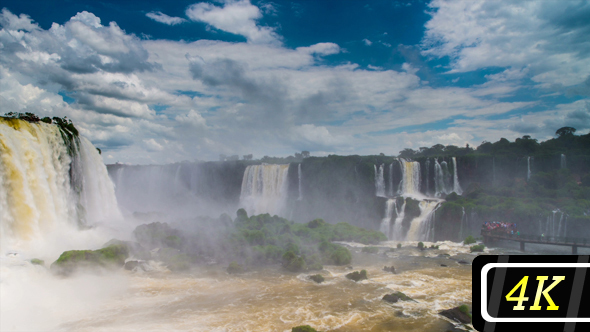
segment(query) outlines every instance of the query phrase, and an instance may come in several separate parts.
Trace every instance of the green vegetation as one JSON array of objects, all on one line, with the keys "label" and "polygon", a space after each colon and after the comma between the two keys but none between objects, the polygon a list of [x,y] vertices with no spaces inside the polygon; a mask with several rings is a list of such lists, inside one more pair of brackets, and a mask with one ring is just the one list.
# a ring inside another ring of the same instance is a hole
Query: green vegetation
[{"label": "green vegetation", "polygon": [[315,274],[317,275],[310,275],[309,278],[310,279],[317,283],[321,283],[325,280],[323,276],[319,274]]},{"label": "green vegetation", "polygon": [[114,245],[116,244],[97,250],[73,250],[63,252],[57,260],[51,266],[51,270],[62,275],[69,275],[71,274],[80,268],[89,268],[93,269],[98,268],[123,267],[125,260],[129,255],[129,248],[125,245]]},{"label": "green vegetation", "polygon": [[485,245],[481,244],[473,246],[470,247],[470,252],[483,252],[485,247]]},{"label": "green vegetation", "polygon": [[374,254],[379,252],[379,248],[377,247],[367,246],[369,247],[363,247],[361,251],[364,253],[367,253]]},{"label": "green vegetation", "polygon": [[438,250],[439,249],[439,245],[434,245],[433,243],[430,247],[430,249],[437,249]]},{"label": "green vegetation", "polygon": [[346,273],[346,278],[347,278],[356,282],[361,281],[359,280],[364,280],[368,279],[367,275],[367,271],[363,269],[359,272],[360,271],[355,271],[351,273],[347,274]]},{"label": "green vegetation", "polygon": [[398,243],[397,246],[398,249],[402,248],[402,244],[400,243]]},{"label": "green vegetation", "polygon": [[30,260],[31,264],[35,265],[39,265],[44,266],[44,261],[40,259],[34,258]]},{"label": "green vegetation", "polygon": [[467,236],[463,242],[466,245],[472,244],[477,242],[476,241],[474,237],[470,235],[468,237]]},{"label": "green vegetation", "polygon": [[424,244],[423,242],[419,242],[417,245],[417,248],[421,250],[424,250]]},{"label": "green vegetation", "polygon": [[245,272],[243,266],[234,261],[232,261],[229,265],[227,269],[227,272],[230,274],[237,274]]},{"label": "green vegetation", "polygon": [[459,306],[458,309],[460,311],[465,314],[469,316],[470,320],[472,317],[472,316],[469,312],[469,306],[468,306],[464,304],[464,305]]}]

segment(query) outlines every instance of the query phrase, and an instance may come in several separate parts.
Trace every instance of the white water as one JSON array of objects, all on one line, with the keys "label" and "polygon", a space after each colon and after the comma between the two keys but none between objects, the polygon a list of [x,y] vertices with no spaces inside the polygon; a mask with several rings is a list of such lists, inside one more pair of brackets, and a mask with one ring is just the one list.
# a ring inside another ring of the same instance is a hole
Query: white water
[{"label": "white water", "polygon": [[399,212],[396,208],[396,218],[394,222],[393,228],[390,240],[403,240],[404,238],[402,223],[405,216],[405,213],[406,201],[404,198],[404,201]]},{"label": "white water", "polygon": [[560,168],[562,168],[562,169],[567,167],[566,162],[566,158],[565,154],[561,154],[560,164]]},{"label": "white water", "polygon": [[240,199],[240,206],[246,209],[249,215],[267,213],[274,215],[281,215],[286,204],[288,189],[288,174],[289,164],[283,165],[273,165],[264,164],[248,166],[245,170],[242,183]]},{"label": "white water", "polygon": [[530,180],[531,174],[531,157],[529,157],[531,156],[527,157],[527,180]]},{"label": "white water", "polygon": [[113,186],[101,157],[94,146],[86,139],[82,137],[72,146],[74,158],[71,158],[57,126],[44,123],[33,124],[20,120],[0,120],[0,208],[1,252],[27,250],[33,247],[41,249],[50,232],[77,232],[80,226],[91,226],[100,223],[113,223],[122,219],[118,208]]},{"label": "white water", "polygon": [[388,238],[388,240],[391,236],[391,227],[393,212],[395,210],[397,215],[396,199],[388,199],[386,203],[385,216],[382,220],[380,227],[380,231],[385,234]]},{"label": "white water", "polygon": [[435,158],[435,195],[437,198],[450,193],[453,191],[450,185],[450,181],[448,179],[449,175],[448,172],[447,163],[444,161],[439,163],[437,158]]},{"label": "white water", "polygon": [[393,164],[392,162],[389,166],[389,188],[388,193],[391,198],[394,194],[393,185]]},{"label": "white water", "polygon": [[432,218],[432,214],[440,203],[439,201],[422,201],[419,203],[420,211],[421,211],[420,215],[412,220],[410,227],[406,236],[405,240],[410,241],[414,241],[429,240]]},{"label": "white water", "polygon": [[452,157],[453,165],[454,176],[453,177],[453,190],[456,194],[461,195],[463,192],[461,187],[459,183],[457,168],[457,166],[456,157]]},{"label": "white water", "polygon": [[398,193],[402,195],[407,196],[422,197],[420,190],[420,166],[419,162],[409,161],[402,158],[398,158],[400,163],[402,171],[402,177],[399,188]]},{"label": "white water", "polygon": [[375,178],[376,196],[383,197],[385,197],[385,192],[384,171],[384,166],[385,165],[381,164],[378,169],[376,165],[374,165],[375,171]]}]

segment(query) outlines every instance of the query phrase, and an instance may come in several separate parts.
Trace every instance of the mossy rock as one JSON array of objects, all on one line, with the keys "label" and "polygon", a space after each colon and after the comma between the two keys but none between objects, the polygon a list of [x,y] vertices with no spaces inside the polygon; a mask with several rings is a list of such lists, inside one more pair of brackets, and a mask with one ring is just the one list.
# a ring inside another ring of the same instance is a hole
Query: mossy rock
[{"label": "mossy rock", "polygon": [[402,244],[400,243],[398,243],[397,246],[398,249],[402,248]]},{"label": "mossy rock", "polygon": [[45,265],[43,260],[35,258],[34,258],[30,260],[31,264],[36,265],[44,266]]},{"label": "mossy rock", "polygon": [[229,265],[226,271],[230,274],[237,274],[245,272],[243,266],[234,261],[232,261]]},{"label": "mossy rock", "polygon": [[424,250],[425,245],[424,244],[423,242],[419,242],[417,245],[418,249],[423,250]]},{"label": "mossy rock", "polygon": [[308,325],[302,325],[300,326],[294,327],[292,328],[292,332],[318,332],[317,330]]},{"label": "mossy rock", "polygon": [[388,272],[395,274],[397,273],[395,267],[393,266],[384,266],[383,271]]},{"label": "mossy rock", "polygon": [[360,271],[355,271],[346,275],[346,279],[347,278],[356,282],[361,281],[359,280],[364,280],[368,279],[366,270],[362,270],[359,272]]},{"label": "mossy rock", "polygon": [[321,283],[325,280],[323,276],[319,274],[315,274],[317,275],[310,275],[309,278],[310,279],[317,283]]},{"label": "mossy rock", "polygon": [[440,310],[439,314],[448,318],[459,322],[465,324],[471,323],[471,316],[469,313],[469,308],[466,304],[461,306],[450,309],[441,311]]},{"label": "mossy rock", "polygon": [[113,245],[97,250],[76,250],[66,251],[50,266],[51,270],[58,274],[66,276],[71,274],[81,268],[85,268],[94,270],[98,268],[119,268],[123,266],[127,257],[129,256],[129,252],[127,246],[121,244],[117,245]]},{"label": "mossy rock", "polygon": [[183,243],[178,230],[171,228],[167,223],[156,222],[148,224],[140,225],[132,232],[140,244],[150,249],[161,247],[168,247],[178,249],[182,247]]}]

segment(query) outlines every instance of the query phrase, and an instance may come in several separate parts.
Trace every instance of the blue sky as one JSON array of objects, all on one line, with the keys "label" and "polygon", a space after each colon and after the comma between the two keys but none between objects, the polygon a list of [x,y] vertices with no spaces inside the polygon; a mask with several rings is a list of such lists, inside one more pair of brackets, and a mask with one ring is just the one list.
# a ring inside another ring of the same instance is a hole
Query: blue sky
[{"label": "blue sky", "polygon": [[105,163],[166,163],[187,160],[215,160],[221,155],[287,156],[302,150],[310,150],[312,155],[397,153],[405,147],[416,148],[435,144],[474,145],[504,137],[510,139],[527,135],[543,140],[551,138],[557,129],[568,124],[587,134],[590,124],[590,1],[260,1],[234,0],[203,2],[193,1],[4,1],[0,18],[0,105],[3,111],[30,111],[43,115],[69,116],[93,143],[102,149]]}]

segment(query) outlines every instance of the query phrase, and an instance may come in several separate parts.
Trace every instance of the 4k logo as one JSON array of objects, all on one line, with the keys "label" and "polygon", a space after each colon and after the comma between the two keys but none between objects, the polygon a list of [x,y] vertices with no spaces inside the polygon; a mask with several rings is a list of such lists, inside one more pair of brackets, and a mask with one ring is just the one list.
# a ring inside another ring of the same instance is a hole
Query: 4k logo
[{"label": "4k logo", "polygon": [[539,330],[572,332],[577,331],[590,331],[590,306],[583,304],[590,303],[590,273],[586,273],[590,267],[589,256],[570,255],[566,256],[520,255],[480,255],[473,260],[473,326],[480,331],[506,331]]},{"label": "4k logo", "polygon": [[[541,298],[542,294],[550,305],[545,309],[550,310],[558,310],[559,306],[555,305],[552,299],[549,295],[549,291],[555,287],[558,283],[565,279],[565,276],[554,276],[553,278],[554,282],[547,288],[543,290],[544,281],[549,278],[546,276],[538,276],[537,279],[539,281],[536,295],[534,305],[530,307],[530,310],[540,310],[543,308],[539,305]],[[517,301],[518,305],[514,306],[512,310],[525,310],[525,307],[523,306],[523,302],[528,301],[529,298],[524,296],[526,289],[529,276],[524,276],[521,280],[506,296],[506,301]],[[520,288],[520,295],[517,297],[512,297],[513,293]]]}]

